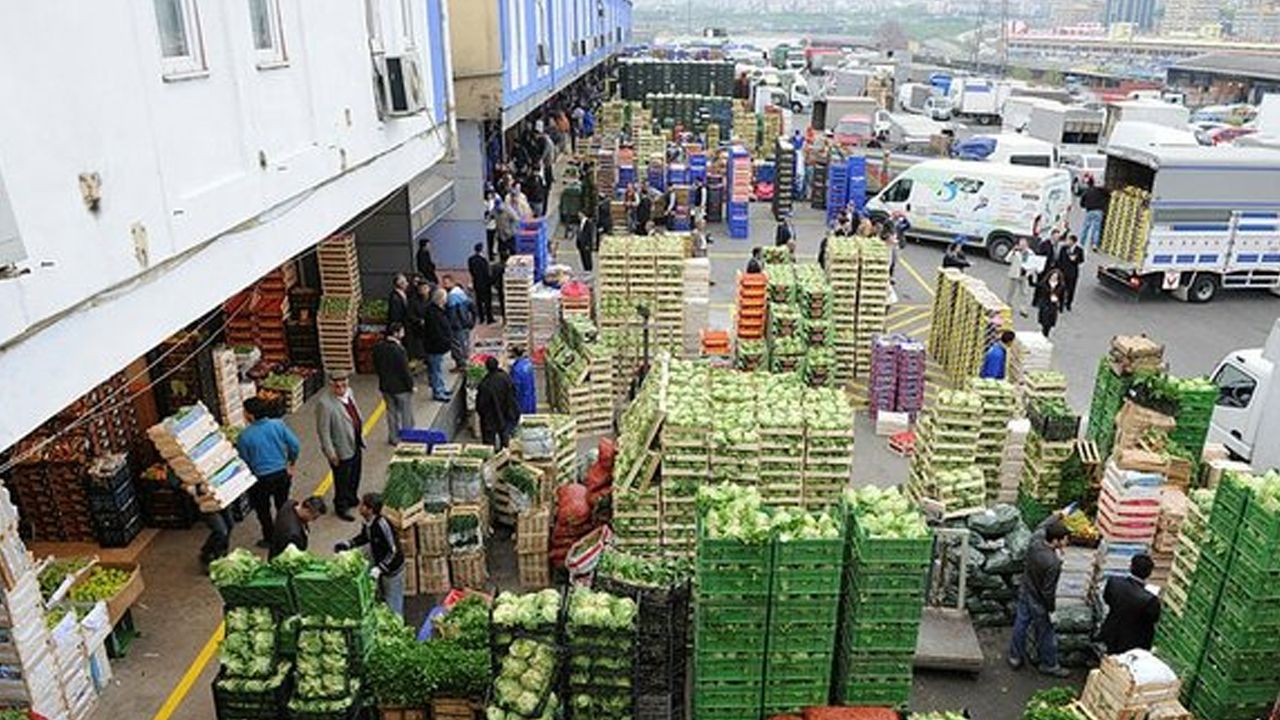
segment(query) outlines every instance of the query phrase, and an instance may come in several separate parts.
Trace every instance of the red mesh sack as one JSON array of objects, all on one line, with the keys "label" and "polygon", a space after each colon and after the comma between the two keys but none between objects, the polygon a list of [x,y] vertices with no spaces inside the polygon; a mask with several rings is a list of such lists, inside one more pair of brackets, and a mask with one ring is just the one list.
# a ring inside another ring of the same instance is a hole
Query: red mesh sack
[{"label": "red mesh sack", "polygon": [[895,710],[881,707],[811,707],[804,710],[803,720],[899,720],[900,716]]},{"label": "red mesh sack", "polygon": [[585,486],[575,483],[561,486],[556,490],[557,498],[557,525],[581,525],[589,521],[591,509],[588,497],[589,493]]},{"label": "red mesh sack", "polygon": [[605,471],[612,474],[617,450],[614,440],[607,438],[602,438],[597,445],[598,455],[596,466],[603,467]]}]

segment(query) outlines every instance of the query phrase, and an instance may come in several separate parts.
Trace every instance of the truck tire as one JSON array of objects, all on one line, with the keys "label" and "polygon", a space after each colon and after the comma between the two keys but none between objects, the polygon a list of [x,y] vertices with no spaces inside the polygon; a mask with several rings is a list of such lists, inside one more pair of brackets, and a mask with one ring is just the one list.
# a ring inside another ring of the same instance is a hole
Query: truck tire
[{"label": "truck tire", "polygon": [[1219,287],[1219,281],[1216,275],[1205,273],[1196,273],[1192,278],[1186,290],[1186,300],[1191,303],[1198,304],[1208,303],[1215,297]]},{"label": "truck tire", "polygon": [[987,238],[986,250],[989,258],[997,262],[1006,263],[1014,245],[1013,238],[1005,233],[994,233]]},{"label": "truck tire", "polygon": [[987,126],[992,124],[994,117],[987,115],[978,116],[977,121],[979,125]]}]

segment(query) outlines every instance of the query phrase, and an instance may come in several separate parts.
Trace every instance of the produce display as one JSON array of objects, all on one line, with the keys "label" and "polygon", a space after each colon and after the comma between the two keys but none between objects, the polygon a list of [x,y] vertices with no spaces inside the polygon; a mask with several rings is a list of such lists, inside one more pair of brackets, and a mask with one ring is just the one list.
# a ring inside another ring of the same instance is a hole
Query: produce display
[{"label": "produce display", "polygon": [[952,268],[944,268],[938,273],[928,344],[931,359],[940,365],[952,383],[957,385],[978,374],[986,352],[1004,330],[1013,328],[1011,309],[980,280]]},{"label": "produce display", "polygon": [[841,500],[845,529],[843,548],[844,563],[834,677],[833,697],[844,704],[905,707],[910,693],[917,636],[924,601],[926,574],[932,556],[933,540],[918,509],[897,489],[864,488],[845,490]]},{"label": "produce display", "polygon": [[91,603],[112,598],[128,583],[131,577],[131,573],[122,569],[94,566],[89,572],[87,576],[71,587],[68,597],[74,602],[81,603]]},{"label": "produce display", "polygon": [[684,341],[684,283],[685,235],[663,234],[653,237],[640,237],[609,235],[602,237],[600,245],[600,265],[597,281],[599,304],[597,316],[602,331],[644,327],[645,322],[637,312],[638,305],[646,308],[649,315],[650,342],[654,350],[666,350],[677,355],[682,353]]},{"label": "produce display", "polygon": [[547,643],[521,638],[512,642],[508,651],[501,659],[499,673],[494,682],[493,702],[486,710],[486,720],[511,720],[550,719],[556,716],[558,700],[553,690],[557,673],[557,661],[555,648]]},{"label": "produce display", "polygon": [[1123,189],[1111,191],[1101,239],[1103,253],[1122,261],[1137,266],[1142,264],[1146,249],[1152,214],[1150,205],[1151,191],[1132,185],[1127,185]]},{"label": "produce display", "polygon": [[1073,707],[1076,701],[1077,691],[1070,687],[1059,687],[1035,691],[1025,707],[1021,720],[1088,720]]},{"label": "produce display", "polygon": [[609,431],[612,427],[614,390],[613,381],[613,361],[607,347],[596,339],[595,327],[587,316],[575,314],[566,317],[560,328],[548,346],[546,366],[550,404],[557,412],[571,416],[576,420],[579,431],[586,433]]},{"label": "produce display", "polygon": [[987,489],[982,469],[976,463],[983,412],[983,399],[978,394],[964,391],[941,390],[936,401],[922,412],[916,433],[916,450],[912,457],[908,491],[916,500],[929,498],[942,503],[946,517],[959,517],[981,510],[985,505]]},{"label": "produce display", "polygon": [[38,579],[42,596],[47,601],[62,584],[68,575],[73,575],[89,565],[90,559],[86,557],[74,557],[52,560],[39,574]]},{"label": "produce display", "polygon": [[974,378],[969,381],[969,390],[979,396],[982,402],[981,424],[976,455],[976,465],[983,472],[986,490],[986,503],[998,500],[1001,488],[1000,471],[1009,434],[1009,423],[1019,413],[1015,386],[1005,380]]},{"label": "produce display", "polygon": [[379,606],[373,613],[373,639],[364,670],[368,689],[380,707],[423,707],[433,697],[475,699],[484,697],[492,682],[488,640],[488,608],[482,598],[468,594],[435,623],[436,632],[431,641],[418,642],[412,630],[386,608]]},{"label": "produce display", "polygon": [[226,631],[220,657],[224,673],[237,678],[265,678],[273,673],[275,664],[277,619],[269,608],[263,607],[252,608],[238,607],[229,609],[225,615]]},{"label": "produce display", "polygon": [[568,674],[567,693],[569,718],[612,720],[628,720],[634,711],[632,687],[635,670],[637,605],[634,600],[578,587],[570,591],[565,632],[568,646]]},{"label": "produce display", "polygon": [[548,643],[555,641],[562,600],[561,595],[557,590],[549,588],[535,593],[517,594],[507,591],[498,594],[494,601],[491,618],[492,637],[491,646],[496,658],[504,655],[517,637],[531,638]]},{"label": "produce display", "polygon": [[1115,418],[1122,406],[1132,380],[1132,375],[1119,373],[1109,357],[1104,356],[1099,361],[1089,413],[1089,420],[1085,435],[1097,445],[1100,455],[1109,457],[1115,437]]}]

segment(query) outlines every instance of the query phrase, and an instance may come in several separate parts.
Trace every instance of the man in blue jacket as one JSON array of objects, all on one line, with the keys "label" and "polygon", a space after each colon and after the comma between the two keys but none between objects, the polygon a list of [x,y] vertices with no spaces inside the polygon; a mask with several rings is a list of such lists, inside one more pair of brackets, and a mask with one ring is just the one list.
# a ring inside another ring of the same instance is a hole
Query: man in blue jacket
[{"label": "man in blue jacket", "polygon": [[980,378],[1001,380],[1006,378],[1008,350],[1016,337],[1015,333],[1010,330],[1004,330],[1001,335],[999,342],[995,343],[986,353],[980,372]]},{"label": "man in blue jacket", "polygon": [[236,443],[239,454],[257,478],[257,482],[249,489],[249,499],[262,531],[262,539],[258,543],[258,547],[268,547],[273,531],[272,503],[277,514],[289,498],[294,467],[300,450],[299,439],[281,419],[269,417],[267,402],[254,396],[244,402],[244,411],[249,424],[240,434]]},{"label": "man in blue jacket", "polygon": [[517,402],[521,414],[535,414],[537,410],[537,402],[536,379],[532,361],[525,356],[523,348],[519,346],[511,348],[512,362],[510,373],[511,379],[515,387]]}]

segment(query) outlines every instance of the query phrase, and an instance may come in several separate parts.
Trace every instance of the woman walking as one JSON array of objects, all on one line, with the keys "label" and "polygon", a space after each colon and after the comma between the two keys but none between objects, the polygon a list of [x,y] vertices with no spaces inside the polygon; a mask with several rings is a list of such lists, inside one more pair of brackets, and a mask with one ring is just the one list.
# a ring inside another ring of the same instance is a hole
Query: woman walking
[{"label": "woman walking", "polygon": [[1052,328],[1056,326],[1062,305],[1065,286],[1065,282],[1062,271],[1058,268],[1052,268],[1045,276],[1040,292],[1040,302],[1038,308],[1038,321],[1041,327],[1044,337],[1049,338]]}]

